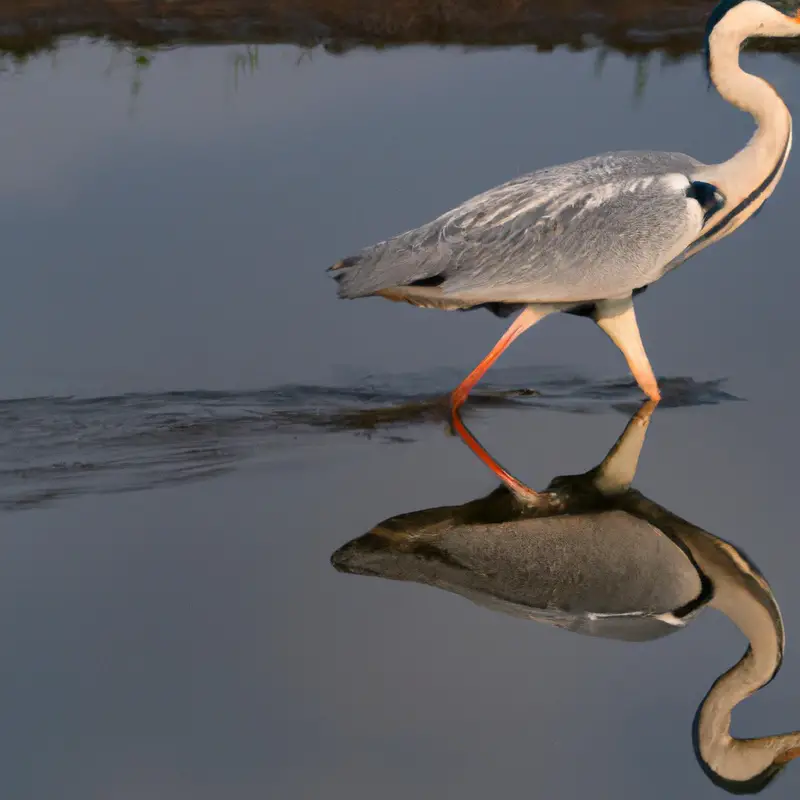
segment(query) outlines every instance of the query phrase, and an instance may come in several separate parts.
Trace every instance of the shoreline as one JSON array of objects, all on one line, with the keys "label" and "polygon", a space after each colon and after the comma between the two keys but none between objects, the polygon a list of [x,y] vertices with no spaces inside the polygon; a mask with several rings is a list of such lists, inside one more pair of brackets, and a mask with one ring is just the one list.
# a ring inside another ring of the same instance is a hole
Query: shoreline
[{"label": "shoreline", "polygon": [[[632,57],[658,51],[675,59],[701,51],[705,20],[714,3],[697,0],[575,0],[495,0],[489,13],[481,0],[291,0],[230,0],[224,3],[211,0],[101,0],[90,4],[64,0],[0,0],[0,54],[23,59],[38,52],[55,49],[60,40],[87,36],[137,48],[211,44],[292,44],[304,48],[320,46],[336,54],[360,47],[393,47],[419,44],[476,47],[528,46],[547,51],[561,46],[577,50],[601,47]],[[798,48],[778,39],[757,48],[796,52]]]}]

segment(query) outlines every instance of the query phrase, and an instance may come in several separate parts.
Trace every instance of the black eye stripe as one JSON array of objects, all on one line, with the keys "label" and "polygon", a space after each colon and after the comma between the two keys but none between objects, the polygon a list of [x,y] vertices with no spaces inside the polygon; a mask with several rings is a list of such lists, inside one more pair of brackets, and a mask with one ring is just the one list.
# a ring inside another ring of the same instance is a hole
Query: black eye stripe
[{"label": "black eye stripe", "polygon": [[713,29],[729,11],[746,0],[722,0],[711,12],[707,21],[705,32],[707,37],[710,35]]},{"label": "black eye stripe", "polygon": [[718,211],[723,208],[725,202],[725,198],[716,186],[702,181],[695,181],[690,184],[686,191],[687,197],[696,200],[700,205],[704,213],[704,224]]},{"label": "black eye stripe", "polygon": [[730,10],[746,0],[722,0],[711,12],[707,21],[705,31],[705,44],[704,46],[706,70],[710,77],[710,61],[709,38],[714,28]]}]

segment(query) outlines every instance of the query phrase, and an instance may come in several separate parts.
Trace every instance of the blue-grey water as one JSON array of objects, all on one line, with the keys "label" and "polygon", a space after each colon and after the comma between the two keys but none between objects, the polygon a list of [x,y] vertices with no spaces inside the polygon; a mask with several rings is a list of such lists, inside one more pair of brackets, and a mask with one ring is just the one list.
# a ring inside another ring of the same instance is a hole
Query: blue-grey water
[{"label": "blue-grey water", "polygon": [[[324,267],[364,245],[413,226],[473,194],[526,170],[611,149],[678,149],[710,162],[730,156],[751,134],[751,121],[709,91],[699,58],[651,66],[642,92],[636,63],[611,55],[599,71],[597,52],[407,48],[335,55],[261,46],[256,70],[242,70],[241,47],[180,48],[157,53],[148,67],[136,70],[130,55],[100,43],[73,42],[0,75],[0,239],[3,243],[3,289],[0,293],[0,642],[0,795],[16,800],[138,798],[369,798],[527,796],[547,798],[723,796],[697,765],[690,740],[693,714],[712,682],[744,653],[745,639],[713,610],[673,637],[636,645],[585,637],[497,614],[437,589],[337,573],[329,563],[333,550],[393,514],[472,500],[496,486],[493,477],[449,430],[440,397],[487,352],[507,324],[482,311],[459,315],[376,301],[340,302]],[[671,511],[743,548],[763,571],[783,612],[787,641],[783,671],[733,713],[733,733],[744,738],[800,729],[800,613],[797,434],[800,162],[794,158],[763,214],[650,289],[637,303],[643,338],[665,391],[642,454],[635,486]],[[548,320],[516,342],[465,413],[470,425],[505,467],[535,487],[598,463],[640,400],[617,351],[591,323],[564,315]],[[752,53],[743,59],[800,111],[800,71],[786,58]],[[793,799],[800,789],[800,765],[794,763],[763,793]]]}]

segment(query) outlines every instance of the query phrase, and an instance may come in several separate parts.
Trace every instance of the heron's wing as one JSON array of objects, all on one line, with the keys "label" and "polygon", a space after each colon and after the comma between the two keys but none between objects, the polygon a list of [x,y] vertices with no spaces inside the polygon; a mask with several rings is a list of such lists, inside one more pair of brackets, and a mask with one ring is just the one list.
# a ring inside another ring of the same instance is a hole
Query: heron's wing
[{"label": "heron's wing", "polygon": [[487,191],[425,225],[374,246],[336,265],[340,296],[355,297],[406,287],[434,290],[445,301],[450,298],[463,304],[489,302],[573,302],[623,295],[659,279],[667,263],[697,237],[703,225],[702,205],[686,193],[699,162],[679,153],[612,153],[534,172]]}]

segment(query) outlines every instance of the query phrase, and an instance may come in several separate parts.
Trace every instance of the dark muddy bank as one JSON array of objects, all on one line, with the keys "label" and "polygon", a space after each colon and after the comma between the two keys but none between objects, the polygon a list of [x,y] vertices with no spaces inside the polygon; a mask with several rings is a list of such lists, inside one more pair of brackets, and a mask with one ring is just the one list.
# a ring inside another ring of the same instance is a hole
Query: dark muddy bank
[{"label": "dark muddy bank", "polygon": [[[91,3],[80,0],[0,0],[0,51],[19,57],[56,46],[60,38],[87,35],[138,47],[212,43],[287,43],[307,47],[321,45],[337,53],[359,46],[386,46],[424,43],[481,46],[529,45],[543,50],[564,46],[579,49],[600,45],[632,56],[658,50],[676,58],[700,51],[705,20],[714,4],[712,0],[559,0],[497,0],[490,4],[476,0],[225,0],[97,0]],[[787,47],[780,41],[766,45],[773,50]]]}]

